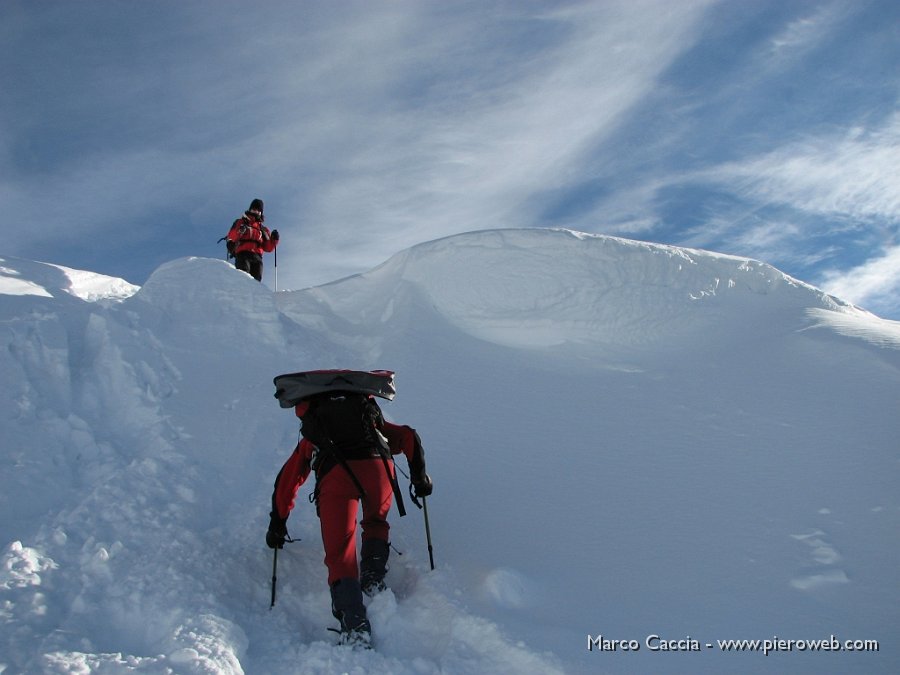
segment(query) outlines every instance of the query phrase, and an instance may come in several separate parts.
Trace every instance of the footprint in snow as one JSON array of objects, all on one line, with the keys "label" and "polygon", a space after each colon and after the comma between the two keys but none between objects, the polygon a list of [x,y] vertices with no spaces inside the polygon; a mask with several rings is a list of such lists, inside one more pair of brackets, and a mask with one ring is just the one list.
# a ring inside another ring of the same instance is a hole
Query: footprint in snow
[{"label": "footprint in snow", "polygon": [[834,546],[828,541],[825,533],[821,530],[816,529],[808,533],[789,535],[795,540],[805,545],[811,558],[808,573],[790,580],[790,585],[797,590],[810,591],[825,586],[847,583],[850,581],[844,570],[837,566],[842,558]]}]

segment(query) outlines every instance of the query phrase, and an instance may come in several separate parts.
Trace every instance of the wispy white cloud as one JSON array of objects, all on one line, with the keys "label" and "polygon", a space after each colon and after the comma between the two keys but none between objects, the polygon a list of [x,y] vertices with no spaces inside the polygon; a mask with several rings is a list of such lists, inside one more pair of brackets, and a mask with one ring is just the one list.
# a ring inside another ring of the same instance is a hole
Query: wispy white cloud
[{"label": "wispy white cloud", "polygon": [[895,170],[900,164],[900,115],[894,115],[881,127],[872,131],[856,128],[789,144],[772,152],[744,161],[716,167],[708,176],[735,186],[745,195],[761,201],[788,204],[798,209],[818,214],[841,214],[859,220],[878,218],[900,221],[900,174]]},{"label": "wispy white cloud", "polygon": [[741,250],[757,251],[767,258],[770,252],[780,247],[786,239],[790,239],[796,237],[800,229],[795,223],[780,221],[773,221],[767,220],[749,226],[737,234],[735,240]]},{"label": "wispy white cloud", "polygon": [[[411,104],[403,101],[357,112],[342,105],[344,119],[337,132],[364,128],[365,139],[328,162],[334,178],[304,204],[319,250],[349,250],[354,242],[365,245],[367,255],[385,255],[420,241],[468,229],[536,224],[538,217],[532,200],[540,193],[580,181],[590,151],[621,122],[622,116],[654,87],[657,78],[690,43],[707,2],[672,4],[653,1],[640,2],[571,3],[556,11],[542,5],[539,13],[486,14],[480,32],[472,33],[471,17],[441,16],[441,30],[434,28],[435,16],[417,16],[394,37],[409,49],[402,60],[393,63],[380,85],[387,94],[400,89],[414,67],[420,79],[435,78]],[[525,33],[542,35],[539,47],[519,44],[513,57],[492,45],[528,36],[512,34],[527,23]],[[490,58],[502,61],[490,68],[483,67]],[[446,60],[449,53],[454,60],[451,68]]]},{"label": "wispy white cloud", "polygon": [[763,59],[771,61],[775,68],[784,67],[783,60],[793,60],[820,45],[852,10],[845,2],[832,2],[812,6],[810,12],[791,21],[768,41],[768,48],[763,54]]},{"label": "wispy white cloud", "polygon": [[[575,216],[604,230],[639,235],[669,228],[682,228],[684,223],[667,222],[660,209],[675,192],[700,194],[719,191],[733,199],[697,205],[688,222],[697,223],[701,211],[708,211],[701,225],[689,225],[678,241],[697,246],[726,237],[742,249],[747,245],[764,253],[780,240],[801,234],[806,226],[794,222],[779,235],[779,227],[771,222],[771,214],[759,214],[760,207],[778,201],[803,211],[818,205],[830,214],[855,204],[854,190],[866,191],[866,200],[885,193],[874,179],[867,188],[864,168],[870,159],[886,163],[893,159],[883,144],[894,144],[897,128],[891,123],[875,130],[867,141],[861,137],[870,132],[848,131],[839,124],[828,125],[828,112],[801,98],[796,106],[788,106],[782,98],[814,91],[813,102],[824,93],[816,82],[805,88],[807,79],[822,79],[821,53],[833,51],[834,42],[846,38],[839,33],[858,8],[837,2],[799,6],[798,11],[782,13],[787,23],[760,21],[761,31],[744,35],[741,47],[731,46],[726,64],[719,72],[702,60],[718,47],[716,30],[733,30],[742,24],[727,22],[728,7],[721,5],[704,17],[709,28],[685,63],[678,66],[675,80],[658,81],[653,92],[647,92],[627,143],[610,142],[608,161],[593,159],[599,176],[607,175],[616,190]],[[834,176],[827,175],[828,169],[842,171],[844,161],[855,158],[853,186],[841,185],[846,195],[841,204],[826,205],[818,194],[837,200]],[[702,86],[691,76],[693,70],[711,73]],[[764,230],[767,247],[753,243]]]}]

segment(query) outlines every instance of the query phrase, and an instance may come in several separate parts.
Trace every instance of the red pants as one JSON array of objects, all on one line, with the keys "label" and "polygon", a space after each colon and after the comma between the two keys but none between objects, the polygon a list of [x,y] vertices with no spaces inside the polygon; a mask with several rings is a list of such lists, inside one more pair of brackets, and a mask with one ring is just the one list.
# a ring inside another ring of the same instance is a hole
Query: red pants
[{"label": "red pants", "polygon": [[[366,493],[365,497],[360,500],[359,490],[344,468],[337,466],[331,469],[320,482],[318,500],[320,523],[325,554],[324,562],[328,570],[328,582],[329,586],[342,578],[359,578],[356,541],[358,507],[361,500],[363,515],[361,522],[363,539],[380,539],[389,542],[389,525],[386,518],[392,503],[392,487],[381,458],[348,461],[349,466]],[[393,463],[389,462],[392,472]]]}]

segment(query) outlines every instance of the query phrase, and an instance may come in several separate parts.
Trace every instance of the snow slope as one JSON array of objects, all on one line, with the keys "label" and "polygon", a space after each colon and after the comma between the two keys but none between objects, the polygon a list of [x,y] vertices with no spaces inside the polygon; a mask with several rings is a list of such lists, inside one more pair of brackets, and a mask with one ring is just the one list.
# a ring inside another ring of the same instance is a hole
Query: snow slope
[{"label": "snow slope", "polygon": [[[890,672],[900,669],[895,636],[900,622],[898,427],[900,396],[900,325],[874,317],[758,262],[736,257],[558,230],[480,231],[421,244],[362,274],[319,287],[275,294],[222,261],[193,258],[163,264],[139,291],[119,280],[11,258],[0,260],[2,406],[0,567],[0,670],[5,673],[275,673]],[[392,519],[395,554],[387,591],[369,605],[377,649],[367,653],[334,646],[316,516],[301,494],[288,528],[300,539],[279,556],[277,605],[268,610],[273,557],[263,542],[272,480],[298,438],[296,420],[277,405],[271,380],[278,373],[326,367],[387,368],[397,371],[398,397],[384,406],[386,416],[419,429],[437,490],[428,504],[437,570],[429,571],[421,513]],[[879,652],[818,651],[727,652],[716,641],[729,639],[814,640],[833,636],[838,640],[879,640]],[[589,637],[639,642],[637,652],[588,650]],[[700,652],[658,651],[652,634]]]}]

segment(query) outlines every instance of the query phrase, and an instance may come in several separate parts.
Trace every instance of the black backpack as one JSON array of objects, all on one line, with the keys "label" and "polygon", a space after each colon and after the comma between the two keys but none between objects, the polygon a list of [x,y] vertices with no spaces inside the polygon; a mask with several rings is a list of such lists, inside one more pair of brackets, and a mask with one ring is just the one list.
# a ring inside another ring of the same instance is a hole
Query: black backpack
[{"label": "black backpack", "polygon": [[328,450],[344,460],[381,456],[383,452],[390,452],[387,440],[378,429],[382,422],[382,413],[376,402],[366,394],[343,392],[326,392],[310,398],[309,408],[302,418],[301,434],[321,450]]},{"label": "black backpack", "polygon": [[395,475],[390,471],[388,460],[391,454],[387,438],[378,430],[383,420],[380,408],[370,395],[358,393],[337,391],[318,394],[309,398],[309,407],[302,417],[301,435],[318,448],[311,464],[317,478],[317,486],[311,497],[318,507],[318,482],[329,470],[340,465],[350,476],[361,496],[365,496],[365,491],[347,463],[350,459],[381,458],[391,483],[399,514],[405,516],[405,507]]}]

